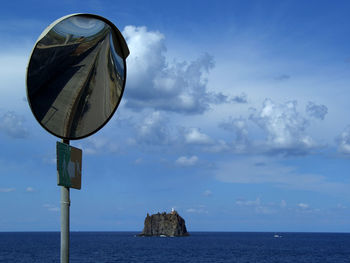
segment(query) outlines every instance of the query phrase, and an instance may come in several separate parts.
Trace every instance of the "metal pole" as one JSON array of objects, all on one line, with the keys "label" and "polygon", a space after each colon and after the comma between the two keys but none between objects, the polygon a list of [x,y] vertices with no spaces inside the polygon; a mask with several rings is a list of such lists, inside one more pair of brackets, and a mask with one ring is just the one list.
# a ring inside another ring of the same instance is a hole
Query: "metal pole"
[{"label": "metal pole", "polygon": [[[61,186],[61,240],[60,257],[61,263],[69,263],[69,239],[70,227],[69,223],[70,201],[70,196],[69,187],[67,187]],[[63,140],[63,143],[65,143],[69,145],[69,140]]]}]

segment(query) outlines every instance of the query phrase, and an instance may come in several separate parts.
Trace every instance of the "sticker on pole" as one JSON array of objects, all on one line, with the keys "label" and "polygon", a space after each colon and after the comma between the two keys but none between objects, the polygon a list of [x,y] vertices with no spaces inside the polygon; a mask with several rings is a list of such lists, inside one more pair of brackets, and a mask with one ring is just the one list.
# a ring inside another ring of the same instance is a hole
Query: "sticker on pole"
[{"label": "sticker on pole", "polygon": [[81,179],[82,157],[82,150],[71,146],[65,143],[57,142],[57,177],[58,185],[77,189],[81,189]]}]

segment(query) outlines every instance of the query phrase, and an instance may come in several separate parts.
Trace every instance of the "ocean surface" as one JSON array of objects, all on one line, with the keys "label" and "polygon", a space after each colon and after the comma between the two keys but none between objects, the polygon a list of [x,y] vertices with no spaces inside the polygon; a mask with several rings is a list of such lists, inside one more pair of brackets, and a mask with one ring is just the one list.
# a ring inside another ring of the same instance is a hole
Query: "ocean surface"
[{"label": "ocean surface", "polygon": [[[129,262],[174,262],[178,263],[187,262],[206,262],[210,263],[237,262],[291,262],[295,263],[304,262],[310,263],[314,262],[331,263],[343,262],[350,263],[350,234],[330,233],[270,233],[216,232],[191,232],[191,236],[178,238],[152,237],[136,237],[134,232],[71,232],[70,257],[70,262],[92,262],[96,263]],[[60,232],[1,232],[0,237],[0,262],[7,262],[26,263],[33,262],[40,263],[59,262],[60,246]],[[276,239],[275,234],[281,236]]]}]

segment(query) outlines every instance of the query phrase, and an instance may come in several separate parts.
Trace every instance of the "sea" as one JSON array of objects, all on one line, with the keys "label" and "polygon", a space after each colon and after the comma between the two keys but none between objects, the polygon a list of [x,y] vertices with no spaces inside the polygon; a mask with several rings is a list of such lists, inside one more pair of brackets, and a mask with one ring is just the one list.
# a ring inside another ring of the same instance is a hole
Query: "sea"
[{"label": "sea", "polygon": [[[247,262],[274,262],[278,263],[289,262],[297,263],[301,262],[310,263],[314,262],[327,263],[335,263],[339,262],[350,263],[350,233],[287,233],[221,232],[191,232],[189,237],[138,237],[136,232],[70,232],[70,262],[110,263],[115,262],[153,262],[174,262],[178,263],[187,262],[219,263],[230,262],[242,263]],[[60,262],[60,232],[1,232],[0,237],[0,262],[6,262],[27,263],[32,262],[41,263]]]}]

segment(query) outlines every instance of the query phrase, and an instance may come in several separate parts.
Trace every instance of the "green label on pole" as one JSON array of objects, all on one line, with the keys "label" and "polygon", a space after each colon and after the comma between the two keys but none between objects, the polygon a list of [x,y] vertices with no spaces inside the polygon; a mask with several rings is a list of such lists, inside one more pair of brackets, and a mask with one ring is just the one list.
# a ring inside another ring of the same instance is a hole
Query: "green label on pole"
[{"label": "green label on pole", "polygon": [[57,175],[58,185],[77,189],[81,189],[81,179],[82,157],[82,150],[71,146],[65,143],[57,142]]}]

